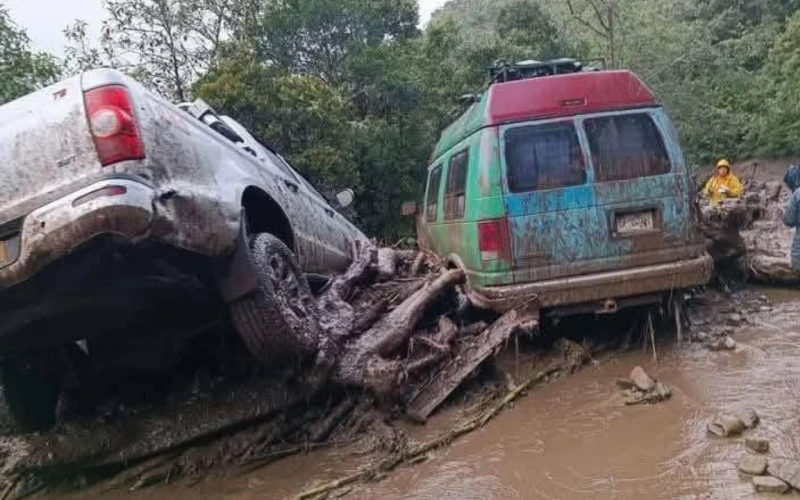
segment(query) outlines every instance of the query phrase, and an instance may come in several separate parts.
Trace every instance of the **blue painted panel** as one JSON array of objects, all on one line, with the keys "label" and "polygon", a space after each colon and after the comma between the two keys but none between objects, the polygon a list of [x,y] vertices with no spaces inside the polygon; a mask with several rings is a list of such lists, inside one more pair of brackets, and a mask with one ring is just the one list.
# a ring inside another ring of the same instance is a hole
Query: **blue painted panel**
[{"label": "blue painted panel", "polygon": [[[656,264],[670,258],[669,248],[686,248],[690,235],[690,216],[687,174],[682,153],[675,134],[670,131],[671,124],[661,108],[648,111],[660,133],[672,165],[672,173],[620,181],[597,183],[586,135],[582,125],[585,119],[623,113],[608,113],[574,118],[587,167],[587,181],[585,185],[552,190],[523,193],[511,193],[506,182],[505,188],[515,274],[515,281],[520,282],[579,274],[614,269],[631,265]],[[614,234],[614,218],[616,213],[654,210],[657,230],[641,236],[623,237]],[[502,149],[503,168],[506,172],[505,153]]]}]

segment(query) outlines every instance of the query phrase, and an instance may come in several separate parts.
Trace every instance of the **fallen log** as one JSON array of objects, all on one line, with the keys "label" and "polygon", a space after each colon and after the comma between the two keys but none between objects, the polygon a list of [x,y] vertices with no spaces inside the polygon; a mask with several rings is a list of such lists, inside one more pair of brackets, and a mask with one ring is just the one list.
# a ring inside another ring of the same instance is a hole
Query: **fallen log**
[{"label": "fallen log", "polygon": [[496,353],[498,349],[505,345],[516,328],[522,324],[538,320],[538,308],[530,304],[520,308],[509,311],[478,336],[461,343],[456,350],[452,359],[433,376],[411,399],[407,407],[406,414],[414,421],[424,423],[433,411],[486,359]]},{"label": "fallen log", "polygon": [[361,336],[347,343],[340,358],[332,371],[332,381],[341,385],[367,388],[380,396],[387,396],[395,391],[402,380],[404,373],[404,362],[386,359],[407,342],[426,310],[444,291],[452,289],[457,285],[463,283],[465,276],[463,271],[456,269],[444,273],[405,300],[402,304],[379,320],[374,326]]}]

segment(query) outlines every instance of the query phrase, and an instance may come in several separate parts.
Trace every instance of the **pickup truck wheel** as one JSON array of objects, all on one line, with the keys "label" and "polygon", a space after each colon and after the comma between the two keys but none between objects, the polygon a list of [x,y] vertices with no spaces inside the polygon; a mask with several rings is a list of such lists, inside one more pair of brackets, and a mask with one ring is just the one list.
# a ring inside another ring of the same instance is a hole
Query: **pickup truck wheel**
[{"label": "pickup truck wheel", "polygon": [[262,363],[274,363],[280,360],[289,360],[301,356],[312,355],[316,350],[320,332],[316,306],[309,284],[301,271],[291,250],[280,240],[271,234],[261,233],[249,237],[249,253],[252,266],[256,273],[259,291],[232,304],[231,309],[233,323],[247,348]]},{"label": "pickup truck wheel", "polygon": [[29,355],[12,355],[4,359],[0,365],[5,399],[11,416],[20,429],[26,432],[44,430],[53,427],[56,421],[56,411],[60,390],[60,375],[57,369],[61,366],[60,357],[55,349],[52,353]]}]

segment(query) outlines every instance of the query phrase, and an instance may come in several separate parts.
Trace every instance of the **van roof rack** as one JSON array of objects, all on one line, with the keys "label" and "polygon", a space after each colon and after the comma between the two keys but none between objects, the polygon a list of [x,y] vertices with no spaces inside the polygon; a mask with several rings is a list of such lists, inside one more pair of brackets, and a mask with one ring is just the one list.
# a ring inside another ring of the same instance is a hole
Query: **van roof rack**
[{"label": "van roof rack", "polygon": [[582,63],[574,59],[566,58],[558,58],[544,61],[532,60],[526,60],[515,63],[509,63],[502,59],[496,61],[489,69],[492,84],[563,74],[582,72],[584,68]]}]

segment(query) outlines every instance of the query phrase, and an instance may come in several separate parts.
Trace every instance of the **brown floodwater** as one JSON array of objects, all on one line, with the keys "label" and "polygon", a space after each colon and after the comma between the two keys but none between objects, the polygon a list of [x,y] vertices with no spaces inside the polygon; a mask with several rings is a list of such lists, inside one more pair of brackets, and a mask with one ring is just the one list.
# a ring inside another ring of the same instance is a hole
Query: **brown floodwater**
[{"label": "brown floodwater", "polygon": [[[742,499],[754,497],[752,485],[736,471],[736,462],[745,452],[742,438],[718,439],[707,434],[706,425],[713,416],[743,404],[755,408],[762,418],[759,427],[746,433],[771,438],[771,456],[800,457],[800,292],[768,292],[775,302],[773,309],[748,316],[749,324],[733,333],[738,345],[734,352],[712,352],[697,344],[674,345],[667,337],[659,344],[659,363],[639,349],[611,355],[573,375],[536,389],[482,429],[435,453],[424,463],[396,471],[380,482],[356,487],[345,497],[352,500],[383,499],[484,499],[491,500],[544,499]],[[167,499],[227,499],[244,500],[289,498],[314,482],[334,479],[358,469],[359,460],[334,450],[286,459],[253,472],[230,471],[189,488],[181,484],[127,494],[119,498],[156,500]],[[673,399],[653,406],[624,407],[615,382],[640,364],[653,376],[673,387]],[[448,421],[447,415],[434,418],[428,427],[412,429],[411,435],[418,438],[437,431],[437,422]]]}]

